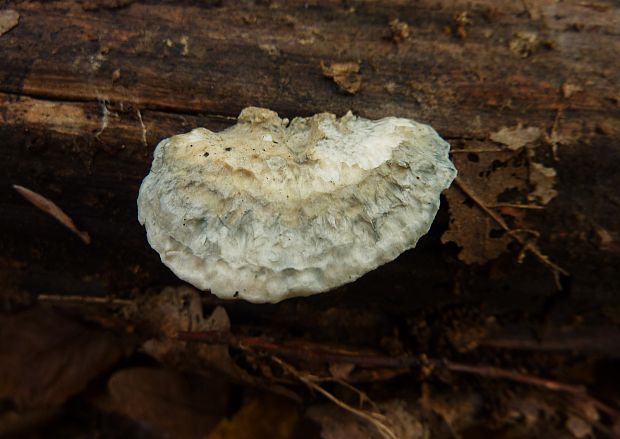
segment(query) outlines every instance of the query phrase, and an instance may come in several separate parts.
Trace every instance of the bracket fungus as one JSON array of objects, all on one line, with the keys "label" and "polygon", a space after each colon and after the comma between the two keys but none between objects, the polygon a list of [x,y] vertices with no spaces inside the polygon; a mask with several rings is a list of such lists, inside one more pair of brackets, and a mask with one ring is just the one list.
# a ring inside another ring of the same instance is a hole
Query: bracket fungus
[{"label": "bracket fungus", "polygon": [[456,170],[449,158],[449,145],[431,127],[409,119],[390,117],[372,121],[349,113],[341,118],[327,112],[306,118],[282,119],[269,109],[248,107],[241,112],[236,125],[217,133],[201,128],[162,140],[156,148],[150,174],[143,180],[138,199],[139,222],[145,226],[149,243],[160,255],[163,262],[180,278],[221,298],[239,297],[254,302],[277,302],[287,298],[324,292],[352,281],[414,247],[421,236],[427,233],[439,207],[441,192],[448,187],[456,176]]}]

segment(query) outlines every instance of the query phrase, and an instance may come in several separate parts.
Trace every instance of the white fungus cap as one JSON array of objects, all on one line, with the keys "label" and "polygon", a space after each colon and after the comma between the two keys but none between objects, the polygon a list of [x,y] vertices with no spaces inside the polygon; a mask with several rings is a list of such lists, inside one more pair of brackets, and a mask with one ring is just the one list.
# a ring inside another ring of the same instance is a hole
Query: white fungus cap
[{"label": "white fungus cap", "polygon": [[217,133],[201,128],[162,140],[156,148],[150,174],[143,180],[138,199],[139,222],[145,226],[149,243],[160,255],[163,262],[180,278],[203,290],[209,290],[220,298],[238,297],[254,302],[277,302],[287,298],[324,292],[354,280],[415,246],[419,238],[427,233],[438,210],[441,192],[449,186],[457,173],[449,158],[449,145],[429,126],[407,119],[390,117],[374,121],[347,114],[338,120],[334,114],[322,113],[308,118],[282,119],[269,109],[248,107],[241,112],[236,125]]}]

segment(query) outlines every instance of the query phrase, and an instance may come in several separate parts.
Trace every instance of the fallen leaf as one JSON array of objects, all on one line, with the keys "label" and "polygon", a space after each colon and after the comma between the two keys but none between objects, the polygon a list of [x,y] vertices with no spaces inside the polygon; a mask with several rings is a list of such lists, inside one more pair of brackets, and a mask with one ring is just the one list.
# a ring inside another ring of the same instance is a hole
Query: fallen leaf
[{"label": "fallen leaf", "polygon": [[331,376],[335,378],[344,380],[348,378],[350,374],[354,369],[355,365],[351,363],[329,363],[329,369]]},{"label": "fallen leaf", "polygon": [[77,235],[86,245],[90,244],[91,239],[88,233],[79,230],[75,225],[72,219],[53,202],[50,200],[35,192],[22,186],[17,185],[13,185],[13,187],[19,194],[36,207],[47,213],[53,217],[67,228]]},{"label": "fallen leaf", "polygon": [[46,423],[59,414],[61,410],[60,408],[52,408],[47,407],[27,410],[3,410],[0,414],[0,437],[19,437],[19,434],[25,431],[31,431],[36,427]]},{"label": "fallen leaf", "polygon": [[225,332],[230,330],[230,322],[225,309],[220,306],[216,307],[208,318],[203,318],[202,302],[198,291],[190,287],[183,286],[178,288],[172,287],[165,288],[160,294],[149,297],[139,304],[133,312],[142,322],[146,327],[145,332],[157,335],[146,341],[142,347],[145,352],[164,363],[185,371],[198,372],[202,370],[215,371],[236,381],[259,386],[261,382],[236,365],[230,356],[227,345],[200,343],[190,343],[178,340],[176,335],[181,331],[214,331]]},{"label": "fallen leaf", "polygon": [[338,63],[334,63],[328,64],[321,61],[321,66],[324,76],[332,78],[336,84],[340,87],[340,89],[350,94],[355,94],[361,89],[362,77],[359,73],[360,68],[359,64],[354,62]]},{"label": "fallen leaf", "polygon": [[592,426],[587,422],[581,418],[574,415],[570,415],[567,420],[565,425],[567,429],[575,438],[580,439],[593,436]]},{"label": "fallen leaf", "polygon": [[[333,405],[312,406],[305,414],[321,426],[321,438],[326,439],[385,439],[374,426],[358,416]],[[385,418],[384,424],[388,425],[397,439],[421,439],[429,437],[430,431],[417,407],[401,400],[392,400],[378,404],[379,409]]]},{"label": "fallen leaf", "polygon": [[93,379],[121,359],[124,353],[121,341],[110,333],[86,327],[49,309],[39,307],[13,314],[0,316],[0,398],[10,398],[18,408],[55,406],[61,404],[69,397],[78,393]]},{"label": "fallen leaf", "polygon": [[288,439],[294,437],[295,429],[299,419],[299,411],[295,403],[290,400],[272,395],[264,394],[247,401],[231,419],[223,419],[205,439]]},{"label": "fallen leaf", "polygon": [[119,371],[112,376],[108,382],[108,394],[106,400],[100,400],[97,405],[102,409],[119,413],[170,437],[181,438],[198,438],[206,436],[226,413],[229,401],[228,384],[220,379],[193,375],[187,376],[170,370],[139,367]]},{"label": "fallen leaf", "polygon": [[4,10],[0,10],[0,36],[6,33],[18,25],[20,17],[20,15],[17,11],[9,9]]},{"label": "fallen leaf", "polygon": [[510,423],[517,421],[524,425],[525,429],[532,429],[541,422],[545,422],[557,415],[557,408],[550,404],[545,399],[538,396],[517,393],[508,397],[503,402],[506,419],[502,421]]},{"label": "fallen leaf", "polygon": [[615,234],[597,224],[593,224],[593,228],[595,240],[600,250],[608,251],[613,249],[617,250],[617,246],[616,241]]},{"label": "fallen leaf", "polygon": [[537,141],[541,137],[542,133],[540,129],[536,127],[531,127],[523,128],[521,124],[519,124],[513,128],[504,127],[498,131],[490,135],[490,139],[495,142],[502,144],[515,151],[530,143]]},{"label": "fallen leaf", "polygon": [[[476,205],[458,187],[452,186],[445,194],[448,201],[450,216],[449,229],[441,236],[442,243],[455,242],[461,249],[458,255],[459,259],[468,264],[483,264],[498,257],[507,250],[508,245],[512,242],[512,238],[505,233],[498,224]],[[487,206],[492,206],[501,201],[499,197],[508,191],[524,197],[528,190],[528,174],[525,160],[520,155],[512,156],[505,152],[472,153],[454,155],[453,160],[459,172],[459,176],[477,195],[482,203]],[[513,210],[510,216],[516,221],[522,220],[524,213]]]},{"label": "fallen leaf", "polygon": [[555,183],[556,173],[555,169],[548,167],[546,167],[539,163],[532,162],[530,165],[530,173],[529,177],[530,183],[534,186],[534,190],[528,195],[528,199],[544,205],[548,204],[551,200],[557,196],[557,191],[553,189]]},{"label": "fallen leaf", "polygon": [[[477,415],[481,413],[485,403],[479,394],[469,392],[441,393],[432,391],[430,386],[426,383],[422,385],[422,395],[419,401],[422,408],[428,411],[435,413],[441,417],[449,427],[452,432],[458,432],[467,428],[473,424]],[[460,435],[456,434],[453,436],[457,437]]]}]

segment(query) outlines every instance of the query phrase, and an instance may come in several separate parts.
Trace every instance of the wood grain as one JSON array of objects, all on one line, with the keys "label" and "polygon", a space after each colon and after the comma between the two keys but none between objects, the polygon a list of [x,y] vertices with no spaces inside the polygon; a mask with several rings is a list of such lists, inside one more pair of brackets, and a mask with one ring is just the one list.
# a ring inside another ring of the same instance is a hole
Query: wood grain
[{"label": "wood grain", "polygon": [[[448,222],[443,209],[430,235],[412,252],[336,294],[307,299],[304,305],[283,304],[273,308],[284,325],[304,324],[282,313],[308,313],[365,302],[389,315],[406,315],[423,306],[482,301],[493,309],[546,309],[550,299],[568,317],[578,310],[620,305],[615,267],[620,266],[620,173],[620,5],[613,1],[430,1],[297,1],[285,2],[181,1],[147,0],[107,7],[105,2],[56,1],[10,1],[2,3],[20,13],[19,25],[0,37],[0,281],[5,287],[37,292],[128,295],[178,282],[152,252],[136,219],[135,200],[141,179],[146,175],[154,147],[162,138],[200,126],[218,130],[230,125],[243,106],[266,106],[287,117],[329,111],[341,114],[350,109],[366,117],[406,116],[430,123],[458,149],[489,144],[489,135],[506,126],[535,126],[558,139],[558,196],[542,213],[532,212],[542,234],[541,248],[573,275],[558,296],[548,275],[533,259],[517,266],[514,255],[482,268],[468,268],[455,261],[453,249],[440,245],[439,235]],[[93,239],[89,249],[11,192],[13,183],[23,185],[51,196]],[[344,94],[321,70],[321,62],[359,62],[363,85],[355,95]],[[394,18],[410,25],[411,37],[395,43],[388,24]],[[257,312],[252,306],[239,304],[240,316]],[[528,34],[536,36],[533,44],[522,46]]]}]

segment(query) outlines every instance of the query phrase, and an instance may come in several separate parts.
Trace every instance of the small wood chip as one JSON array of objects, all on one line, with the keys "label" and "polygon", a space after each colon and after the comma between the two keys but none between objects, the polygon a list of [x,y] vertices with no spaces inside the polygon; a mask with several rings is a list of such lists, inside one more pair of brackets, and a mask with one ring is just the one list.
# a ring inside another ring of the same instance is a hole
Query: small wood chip
[{"label": "small wood chip", "polygon": [[22,186],[17,185],[13,185],[13,188],[22,196],[36,207],[47,213],[53,217],[74,233],[79,236],[82,241],[87,245],[91,243],[91,238],[87,232],[81,231],[77,228],[72,219],[53,202],[41,195]]},{"label": "small wood chip", "polygon": [[410,27],[408,23],[396,19],[389,21],[389,26],[392,33],[392,40],[396,43],[401,43],[410,38],[412,32]]},{"label": "small wood chip", "polygon": [[331,78],[340,88],[343,91],[350,94],[355,94],[361,89],[362,81],[362,77],[359,72],[360,68],[359,64],[354,62],[338,63],[331,63],[331,64],[321,61],[321,67],[324,76]]},{"label": "small wood chip", "polygon": [[9,9],[5,10],[0,10],[0,36],[4,34],[12,29],[18,25],[20,16],[18,12],[14,10]]}]

